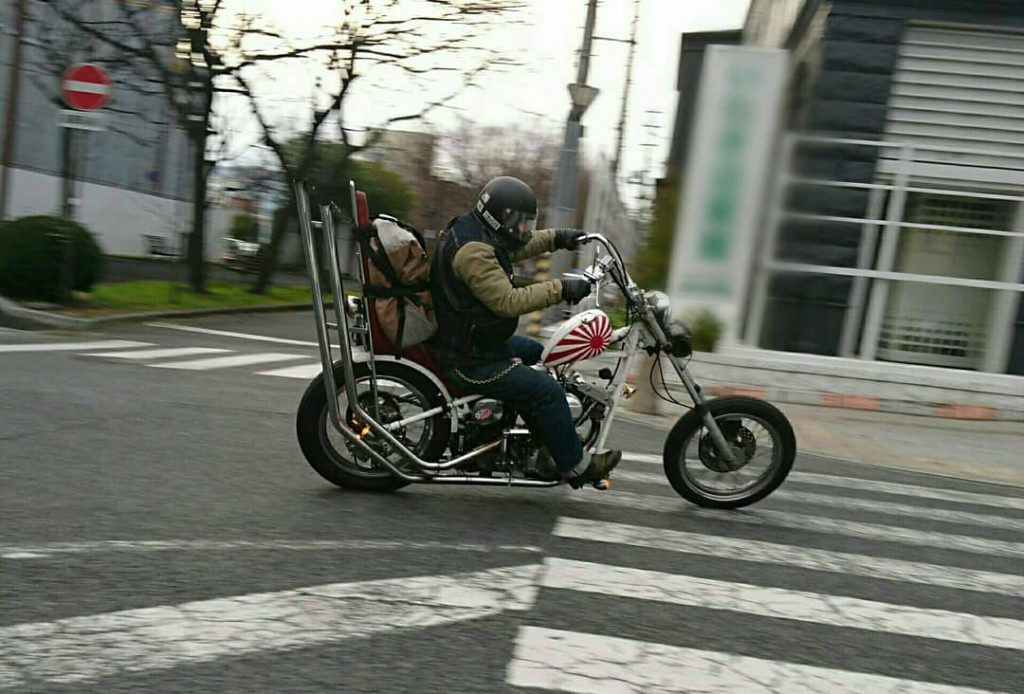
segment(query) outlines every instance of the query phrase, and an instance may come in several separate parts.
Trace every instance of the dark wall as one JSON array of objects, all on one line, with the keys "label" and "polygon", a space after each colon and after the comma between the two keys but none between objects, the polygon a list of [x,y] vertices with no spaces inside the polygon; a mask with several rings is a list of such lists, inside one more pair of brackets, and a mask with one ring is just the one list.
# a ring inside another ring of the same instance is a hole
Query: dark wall
[{"label": "dark wall", "polygon": [[[834,0],[828,17],[820,51],[811,53],[820,63],[794,73],[816,74],[811,101],[798,126],[806,131],[846,138],[881,140],[899,45],[908,21],[937,21],[1000,26],[1024,26],[1024,0],[878,0],[874,2]],[[770,285],[765,325],[759,340],[764,348],[837,355],[844,314],[848,304],[852,278],[801,275],[776,278]],[[779,232],[779,254],[782,260],[853,268],[857,259],[860,230],[858,225],[841,223],[787,224]],[[873,181],[877,149],[860,147],[806,147],[796,152],[794,162],[800,176],[857,182]],[[822,214],[864,217],[867,207],[867,191],[814,188],[792,190],[788,203],[791,209]],[[1020,369],[1024,371],[1024,333],[1019,324],[1014,354]],[[793,35],[787,43],[794,46],[801,38]],[[806,31],[806,25],[797,25],[794,31]]]},{"label": "dark wall", "polygon": [[721,31],[719,32],[699,32],[683,34],[681,38],[681,46],[677,82],[677,88],[679,95],[672,138],[666,170],[666,180],[677,181],[685,164],[688,151],[695,104],[697,99],[705,52],[708,46],[714,44],[740,44],[742,31]]}]

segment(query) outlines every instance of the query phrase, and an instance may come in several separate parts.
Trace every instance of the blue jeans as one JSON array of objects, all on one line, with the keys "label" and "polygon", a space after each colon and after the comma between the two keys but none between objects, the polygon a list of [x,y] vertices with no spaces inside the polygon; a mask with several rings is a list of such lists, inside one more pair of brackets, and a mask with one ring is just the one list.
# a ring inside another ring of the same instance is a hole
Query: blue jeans
[{"label": "blue jeans", "polygon": [[[537,436],[546,447],[560,472],[569,473],[583,458],[582,444],[577,434],[563,389],[559,383],[549,375],[528,367],[538,362],[544,346],[535,340],[516,335],[510,338],[503,347],[492,355],[464,361],[458,360],[444,364],[446,375],[457,385],[468,392],[477,393],[500,400],[517,410],[533,434]],[[514,358],[522,359],[523,364],[510,368]]]}]

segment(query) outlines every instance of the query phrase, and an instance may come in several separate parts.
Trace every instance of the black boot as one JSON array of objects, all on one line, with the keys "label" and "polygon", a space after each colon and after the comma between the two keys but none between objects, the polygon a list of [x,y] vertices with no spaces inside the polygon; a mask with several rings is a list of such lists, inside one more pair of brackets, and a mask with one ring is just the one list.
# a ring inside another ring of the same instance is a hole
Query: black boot
[{"label": "black boot", "polygon": [[622,454],[621,450],[609,450],[591,456],[589,464],[583,472],[570,478],[568,482],[574,488],[579,488],[585,484],[591,484],[599,489],[606,489],[610,487],[609,475],[621,460]]}]

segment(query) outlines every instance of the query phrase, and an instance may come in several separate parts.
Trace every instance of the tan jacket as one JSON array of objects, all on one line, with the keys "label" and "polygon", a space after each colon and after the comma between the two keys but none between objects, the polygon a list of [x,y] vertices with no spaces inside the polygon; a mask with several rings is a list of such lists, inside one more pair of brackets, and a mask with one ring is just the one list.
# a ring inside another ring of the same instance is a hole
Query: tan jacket
[{"label": "tan jacket", "polygon": [[[490,311],[502,318],[516,317],[549,307],[562,301],[562,284],[560,280],[549,280],[516,287],[509,279],[496,258],[493,247],[485,242],[471,241],[463,245],[455,254],[452,264],[454,273]],[[513,255],[514,262],[537,256],[554,250],[555,230],[540,230],[535,232],[530,243]]]}]

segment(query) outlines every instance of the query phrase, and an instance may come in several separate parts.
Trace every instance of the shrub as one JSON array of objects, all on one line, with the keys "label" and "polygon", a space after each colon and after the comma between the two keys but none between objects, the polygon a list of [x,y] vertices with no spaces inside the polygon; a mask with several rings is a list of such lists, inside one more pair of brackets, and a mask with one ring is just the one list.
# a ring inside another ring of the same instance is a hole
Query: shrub
[{"label": "shrub", "polygon": [[710,309],[702,309],[688,322],[692,331],[692,344],[694,350],[708,352],[714,351],[723,331],[723,324]]},{"label": "shrub", "polygon": [[74,254],[72,290],[89,291],[102,275],[104,262],[102,251],[93,234],[76,222],[53,216],[28,216],[0,225],[0,293],[15,298],[55,301],[59,298],[64,239],[70,236]]},{"label": "shrub", "polygon": [[230,237],[241,241],[250,242],[257,242],[259,239],[259,223],[257,219],[254,215],[247,213],[240,213],[233,216],[230,232]]}]

